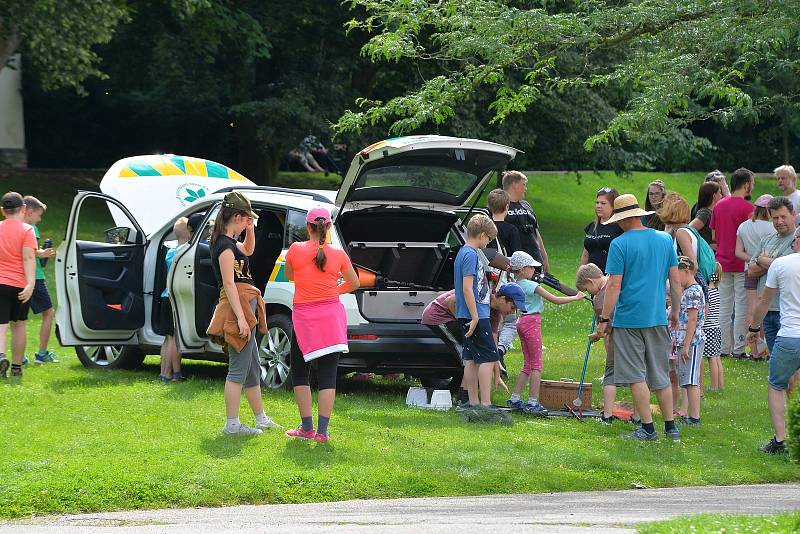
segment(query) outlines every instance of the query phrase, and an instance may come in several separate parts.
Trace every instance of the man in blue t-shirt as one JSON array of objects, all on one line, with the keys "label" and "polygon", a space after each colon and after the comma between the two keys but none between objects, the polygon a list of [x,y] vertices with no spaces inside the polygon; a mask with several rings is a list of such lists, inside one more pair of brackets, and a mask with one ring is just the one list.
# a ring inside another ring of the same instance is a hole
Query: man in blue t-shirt
[{"label": "man in blue t-shirt", "polygon": [[[614,372],[616,385],[630,385],[634,402],[643,424],[634,433],[623,437],[654,442],[659,437],[654,428],[649,402],[651,390],[655,392],[664,418],[665,434],[675,441],[680,441],[680,434],[674,423],[672,394],[669,376],[669,358],[672,344],[667,324],[666,301],[666,286],[669,279],[671,301],[674,305],[669,316],[670,325],[676,325],[681,293],[677,267],[677,256],[670,236],[663,232],[644,227],[640,217],[654,213],[641,210],[634,195],[626,194],[615,198],[613,217],[606,223],[617,222],[624,231],[622,235],[611,242],[606,269],[609,279],[602,313],[598,320],[598,332],[604,337],[614,328],[615,363]],[[613,325],[608,323],[613,311]]]}]

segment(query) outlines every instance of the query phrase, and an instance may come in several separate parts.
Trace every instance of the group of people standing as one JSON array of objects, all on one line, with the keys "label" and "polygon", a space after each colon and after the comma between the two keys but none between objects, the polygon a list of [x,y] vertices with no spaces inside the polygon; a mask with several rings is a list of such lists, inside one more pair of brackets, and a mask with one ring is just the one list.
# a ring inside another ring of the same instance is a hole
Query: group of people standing
[{"label": "group of people standing", "polygon": [[[335,400],[338,359],[342,351],[347,351],[347,320],[339,296],[359,288],[358,278],[346,253],[328,243],[331,219],[328,209],[316,207],[308,212],[306,220],[307,241],[293,243],[286,254],[285,275],[295,286],[292,316],[294,330],[291,348],[291,378],[301,420],[301,425],[285,432],[288,437],[325,443],[329,441],[328,426]],[[256,339],[256,330],[263,334],[267,332],[265,306],[261,293],[254,283],[250,273],[249,260],[255,249],[255,214],[248,199],[240,193],[232,192],[225,196],[211,235],[212,266],[220,288],[220,297],[208,330],[209,337],[223,346],[229,357],[229,368],[224,390],[226,413],[224,434],[250,436],[261,434],[264,430],[284,428],[265,414],[260,387],[260,364]],[[313,423],[311,394],[309,376],[312,363],[316,368],[319,392],[317,427]],[[255,425],[251,427],[239,421],[239,407],[243,390],[255,418]]]},{"label": "group of people standing", "polygon": [[[721,357],[769,359],[769,407],[776,436],[761,449],[768,453],[784,452],[786,392],[800,368],[800,269],[791,269],[799,257],[800,232],[797,228],[798,200],[795,169],[787,164],[774,170],[780,196],[762,195],[752,204],[750,200],[754,185],[754,173],[742,168],[732,173],[730,190],[721,171],[712,171],[698,190],[698,203],[690,209],[687,202],[659,180],[649,183],[645,209],[641,209],[634,195],[620,195],[612,188],[599,189],[595,206],[596,220],[587,226],[576,286],[594,295],[601,337],[605,337],[609,355],[604,390],[604,407],[613,402],[616,385],[630,385],[641,426],[630,437],[642,440],[657,440],[649,405],[650,390],[656,392],[665,423],[665,433],[674,440],[680,437],[673,417],[690,426],[699,426],[703,355],[711,366],[711,390],[725,387]],[[670,389],[670,379],[685,390],[684,395]],[[612,417],[609,408],[604,409],[603,422]]]},{"label": "group of people standing", "polygon": [[[3,219],[0,223],[0,378],[5,379],[10,375],[17,379],[22,377],[24,367],[29,361],[26,355],[27,335],[26,327],[29,311],[42,315],[37,351],[32,360],[37,364],[59,363],[55,356],[48,348],[55,313],[45,280],[44,265],[55,256],[55,251],[50,245],[50,239],[41,244],[37,225],[48,207],[34,196],[23,196],[16,192],[6,192],[0,201]],[[11,333],[11,360],[6,356],[6,335],[10,326]]]}]

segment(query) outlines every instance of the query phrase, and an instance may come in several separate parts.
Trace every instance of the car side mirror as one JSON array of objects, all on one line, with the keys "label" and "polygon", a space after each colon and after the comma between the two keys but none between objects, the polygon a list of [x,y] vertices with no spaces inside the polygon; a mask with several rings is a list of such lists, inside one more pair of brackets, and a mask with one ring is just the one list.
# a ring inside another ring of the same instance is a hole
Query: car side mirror
[{"label": "car side mirror", "polygon": [[107,243],[112,244],[123,244],[128,243],[128,239],[130,235],[130,228],[126,227],[115,227],[104,230],[104,235]]}]

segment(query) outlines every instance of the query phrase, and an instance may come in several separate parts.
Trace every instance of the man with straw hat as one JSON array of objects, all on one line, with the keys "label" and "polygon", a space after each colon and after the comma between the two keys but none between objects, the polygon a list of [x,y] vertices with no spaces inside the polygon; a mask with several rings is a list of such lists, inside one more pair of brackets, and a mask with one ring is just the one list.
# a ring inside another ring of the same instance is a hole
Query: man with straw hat
[{"label": "man with straw hat", "polygon": [[[633,399],[643,424],[632,433],[622,437],[644,441],[658,441],[658,434],[655,430],[649,402],[651,390],[655,392],[664,418],[665,434],[674,441],[680,441],[680,433],[674,423],[672,395],[669,376],[669,358],[672,343],[667,325],[666,302],[666,285],[669,278],[671,302],[675,303],[669,315],[670,325],[676,325],[681,293],[677,267],[677,256],[669,234],[642,226],[641,218],[652,213],[641,209],[634,195],[625,194],[615,198],[613,215],[606,224],[617,222],[625,233],[611,242],[606,269],[609,279],[602,313],[598,319],[598,331],[601,336],[607,336],[613,326],[615,351],[615,384],[631,386]],[[613,311],[613,324],[608,320]]]}]

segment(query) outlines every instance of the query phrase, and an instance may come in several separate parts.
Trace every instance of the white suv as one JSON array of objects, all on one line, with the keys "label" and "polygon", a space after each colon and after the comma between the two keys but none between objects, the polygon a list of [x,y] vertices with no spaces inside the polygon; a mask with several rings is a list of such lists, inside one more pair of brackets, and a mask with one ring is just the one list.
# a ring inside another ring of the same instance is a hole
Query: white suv
[{"label": "white suv", "polygon": [[[348,251],[354,264],[377,273],[375,285],[341,297],[347,313],[350,351],[340,359],[340,371],[409,372],[427,382],[461,376],[462,362],[452,348],[419,322],[423,308],[442,291],[453,289],[453,258],[464,241],[460,213],[486,189],[494,172],[502,169],[517,154],[515,149],[484,141],[435,136],[413,136],[381,141],[357,153],[338,193],[255,186],[227,167],[204,160],[171,155],[127,157],[110,168],[100,187],[105,193],[79,192],[74,199],[64,241],[56,252],[56,277],[59,307],[56,316],[58,341],[73,347],[86,367],[128,367],[140,364],[145,354],[157,354],[164,338],[157,334],[162,290],[169,289],[178,346],[184,357],[226,361],[226,356],[205,335],[218,294],[206,237],[225,192],[236,189],[246,195],[259,215],[251,271],[267,303],[269,333],[260,340],[263,384],[273,388],[289,386],[289,356],[293,286],[283,275],[284,254],[292,242],[305,239],[305,213],[312,207],[323,204],[335,215],[330,241]],[[167,246],[173,244],[172,224],[179,217],[192,215],[198,229],[189,242],[178,249],[168,273],[164,262]],[[85,228],[98,228],[98,212],[104,210],[113,217],[113,227],[103,232],[103,238],[82,235]]]}]

